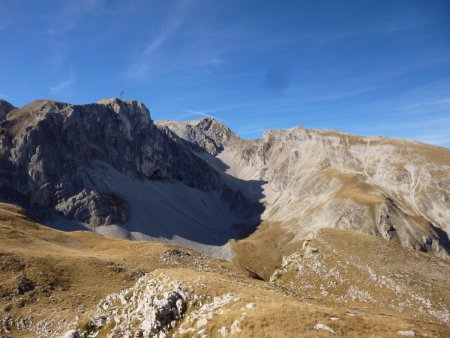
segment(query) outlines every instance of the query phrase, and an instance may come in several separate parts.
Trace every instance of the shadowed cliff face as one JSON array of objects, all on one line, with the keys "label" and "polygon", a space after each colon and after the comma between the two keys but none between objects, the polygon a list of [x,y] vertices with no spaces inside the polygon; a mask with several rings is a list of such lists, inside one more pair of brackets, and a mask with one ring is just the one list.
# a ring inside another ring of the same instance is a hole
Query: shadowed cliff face
[{"label": "shadowed cliff face", "polygon": [[[8,113],[0,126],[1,199],[21,203],[42,219],[53,220],[59,215],[97,230],[101,233],[139,239],[161,238],[170,239],[177,237],[205,244],[222,245],[239,235],[236,224],[252,225],[258,223],[258,216],[262,211],[257,198],[249,199],[240,190],[232,189],[224,182],[221,175],[196,153],[204,152],[200,147],[186,142],[167,129],[161,130],[155,126],[146,107],[137,101],[122,101],[118,99],[106,99],[90,105],[74,105],[51,101],[37,101]],[[68,230],[75,227],[59,220],[49,224]]]},{"label": "shadowed cliff face", "polygon": [[[298,127],[287,130],[273,130],[266,132],[262,139],[252,140],[242,140],[222,124],[212,119],[202,119],[188,122],[160,121],[158,125],[168,127],[181,137],[198,145],[214,157],[226,164],[223,170],[227,174],[242,180],[262,180],[268,182],[263,189],[265,211],[261,219],[281,226],[281,231],[289,235],[291,244],[303,239],[314,230],[325,227],[332,227],[356,230],[371,235],[399,241],[405,246],[422,251],[432,252],[440,256],[447,257],[450,249],[448,237],[450,230],[450,150],[420,143],[379,137],[360,137],[336,131],[312,130]],[[264,230],[259,230],[259,237],[264,237]],[[267,230],[267,236],[271,236],[271,230]]]}]

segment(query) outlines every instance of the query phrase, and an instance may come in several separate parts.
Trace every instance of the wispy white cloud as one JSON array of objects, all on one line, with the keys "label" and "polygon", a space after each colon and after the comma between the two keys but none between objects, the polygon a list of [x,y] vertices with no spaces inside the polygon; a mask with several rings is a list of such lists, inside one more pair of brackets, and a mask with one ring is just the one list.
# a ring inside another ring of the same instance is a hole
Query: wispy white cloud
[{"label": "wispy white cloud", "polygon": [[[51,11],[47,11],[39,16],[41,27],[35,30],[35,34],[47,44],[48,48],[48,52],[46,58],[52,70],[60,72],[67,69],[69,63],[77,59],[69,56],[71,52],[71,46],[73,43],[73,39],[67,37],[76,31],[89,20],[95,16],[103,15],[103,4],[104,0],[77,0],[75,1],[62,1],[58,2]],[[90,42],[91,36],[83,41],[82,45],[77,46],[77,54]]]},{"label": "wispy white cloud", "polygon": [[324,94],[316,96],[309,96],[305,99],[312,101],[331,101],[344,99],[352,97],[358,96],[376,91],[386,87],[384,84],[379,86],[370,86],[357,89],[353,88],[343,91],[339,91],[331,92],[328,94]]},{"label": "wispy white cloud", "polygon": [[75,1],[62,2],[64,3],[59,9],[57,15],[48,18],[48,26],[45,33],[53,37],[64,34],[68,32],[77,28],[83,18],[88,14],[92,13],[96,13],[102,6],[103,0],[79,0]]},{"label": "wispy white cloud", "polygon": [[71,87],[74,83],[75,81],[74,77],[71,72],[71,74],[68,77],[68,78],[59,83],[54,86],[50,87],[50,91],[54,94],[60,94]]},{"label": "wispy white cloud", "polygon": [[421,134],[410,136],[407,137],[407,138],[430,144],[432,144],[450,148],[450,137],[448,133],[449,132],[437,132],[439,133],[427,134]]},{"label": "wispy white cloud", "polygon": [[382,23],[377,27],[375,29],[377,32],[390,34],[391,33],[395,33],[407,31],[412,29],[416,29],[425,25],[432,23],[432,21],[428,20],[422,15],[406,15],[399,20],[397,17],[396,20],[387,21]]},{"label": "wispy white cloud", "polygon": [[218,120],[222,122],[226,122],[226,121],[218,117],[202,111],[184,110],[182,111],[186,112],[190,114],[190,116],[197,115],[195,116],[200,116],[212,118],[216,120]]},{"label": "wispy white cloud", "polygon": [[[447,131],[447,127],[450,126],[450,117],[443,116],[433,117],[425,117],[427,116],[419,118],[411,119],[407,121],[397,122],[386,126],[385,130],[423,130],[432,130],[441,129],[445,128]],[[448,111],[450,114],[450,107]]]},{"label": "wispy white cloud", "polygon": [[9,100],[11,99],[10,96],[5,93],[1,91],[0,92],[0,99]]},{"label": "wispy white cloud", "polygon": [[448,83],[444,82],[433,83],[425,86],[418,87],[395,96],[390,99],[367,104],[362,110],[362,116],[369,116],[368,113],[372,113],[375,118],[370,125],[366,125],[365,129],[371,134],[392,135],[390,136],[405,138],[447,147],[450,147],[450,135],[449,131],[450,121],[450,100]]},{"label": "wispy white cloud", "polygon": [[[398,123],[394,123],[386,128],[387,131],[391,130],[405,138],[415,140],[422,142],[441,146],[450,147],[450,135],[448,127],[450,124],[450,117],[440,116],[441,117],[424,117],[419,119]],[[447,114],[450,116],[450,108]]]},{"label": "wispy white cloud", "polygon": [[152,36],[145,46],[142,52],[138,53],[135,59],[130,66],[128,72],[129,77],[139,80],[145,80],[149,75],[151,71],[151,66],[157,63],[155,60],[154,55],[168,41],[172,38],[185,21],[189,13],[189,9],[192,4],[192,0],[183,0],[185,1],[178,2],[171,15],[167,20],[162,23],[156,36]]},{"label": "wispy white cloud", "polygon": [[145,48],[143,52],[143,56],[147,56],[155,51],[175,33],[185,20],[187,9],[188,2],[184,1],[179,7],[177,7],[174,13],[162,26],[158,34],[150,39]]},{"label": "wispy white cloud", "polygon": [[[206,18],[201,18],[195,2],[185,1],[177,4],[170,17],[165,20],[156,31],[157,32],[131,60],[125,76],[134,80],[145,81],[160,77],[176,76],[178,81],[208,81],[212,72],[222,71],[225,65],[243,54],[247,56],[263,54],[277,48],[293,44],[300,39],[307,39],[301,34],[290,34],[275,37],[256,31],[248,20],[242,19],[224,27],[213,24]],[[224,72],[220,76],[227,77],[240,77],[244,74],[232,74]],[[172,44],[176,39],[177,45]]]},{"label": "wispy white cloud", "polygon": [[370,110],[375,113],[395,114],[396,117],[403,117],[404,120],[408,118],[415,118],[418,116],[425,116],[430,118],[434,118],[450,110],[450,81],[446,80],[435,82],[405,90],[390,97],[379,100],[365,103],[365,109]]},{"label": "wispy white cloud", "polygon": [[313,40],[315,45],[320,46],[331,43],[338,43],[345,40],[362,39],[366,39],[371,35],[390,35],[400,33],[404,33],[433,23],[432,21],[426,20],[423,16],[411,15],[406,15],[400,19],[397,18],[378,23],[374,25],[366,25],[357,29],[334,31],[325,30],[321,32],[308,32],[309,39]]}]

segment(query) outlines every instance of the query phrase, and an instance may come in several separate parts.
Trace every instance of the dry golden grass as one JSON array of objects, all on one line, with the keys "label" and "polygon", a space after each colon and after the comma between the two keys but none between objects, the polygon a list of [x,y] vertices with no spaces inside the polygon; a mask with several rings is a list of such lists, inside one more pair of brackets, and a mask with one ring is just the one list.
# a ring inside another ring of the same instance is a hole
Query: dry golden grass
[{"label": "dry golden grass", "polygon": [[291,241],[295,234],[286,233],[279,223],[265,221],[259,225],[257,231],[253,232],[250,236],[242,240],[232,242],[233,252],[234,252],[233,261],[238,265],[247,268],[268,281],[274,270],[280,266],[283,256],[289,254],[298,247],[298,243],[292,242]]},{"label": "dry golden grass", "polygon": [[338,198],[347,198],[352,199],[357,203],[366,205],[369,207],[370,213],[373,219],[377,218],[376,217],[376,207],[382,203],[385,202],[385,198],[381,195],[380,191],[377,191],[374,186],[364,182],[364,178],[357,175],[352,175],[338,172],[334,170],[330,169],[322,170],[327,176],[332,177],[337,177],[341,181],[342,185],[341,189],[334,195]]},{"label": "dry golden grass", "polygon": [[[77,313],[81,318],[85,308],[91,308],[107,295],[133,285],[137,276],[144,272],[149,272],[164,266],[157,257],[171,246],[153,242],[135,242],[124,240],[106,238],[96,234],[85,232],[62,232],[45,227],[36,223],[25,214],[23,210],[17,207],[0,203],[0,272],[1,276],[0,293],[0,309],[12,304],[12,311],[0,315],[27,316],[30,311],[35,314],[35,318],[40,319],[51,317],[54,309],[69,309],[68,320],[72,319]],[[33,281],[37,286],[34,291],[9,300],[3,296],[11,294],[18,283],[25,276]],[[219,264],[226,268],[231,267],[230,263],[210,259],[209,264],[214,266]],[[240,274],[239,270],[235,268],[235,273]],[[22,303],[26,303],[24,307],[20,307]]]},{"label": "dry golden grass", "polygon": [[[188,256],[172,263],[164,263],[158,257],[171,246],[150,242],[135,242],[106,238],[92,233],[80,232],[60,232],[38,224],[28,217],[20,208],[0,203],[0,318],[32,315],[34,324],[43,319],[54,319],[55,323],[46,328],[51,330],[63,320],[70,323],[78,314],[80,326],[92,315],[96,304],[107,295],[133,285],[136,278],[141,271],[153,274],[163,273],[180,282],[190,295],[201,295],[206,302],[216,296],[231,294],[239,298],[214,314],[203,328],[208,337],[220,337],[218,330],[223,327],[230,328],[234,320],[239,320],[240,337],[323,337],[331,335],[323,331],[314,331],[314,325],[322,323],[332,327],[338,336],[357,337],[384,337],[395,336],[398,330],[413,329],[421,336],[445,337],[449,333],[448,328],[432,320],[416,318],[409,313],[402,313],[368,304],[340,304],[303,291],[297,292],[286,283],[274,284],[249,278],[245,270],[228,262],[201,257],[202,266],[196,266]],[[280,235],[279,228],[264,224],[265,233],[235,244],[241,252],[241,264],[262,268],[266,260],[275,262],[281,258],[271,256],[272,248],[283,244],[275,241]],[[13,298],[7,298],[24,275],[35,283],[35,289]],[[377,243],[368,239],[360,245],[370,252],[377,249]],[[12,330],[13,337],[36,337],[35,333]],[[401,248],[390,242],[392,252],[388,252],[387,258]],[[421,260],[436,259],[412,251],[410,255],[421,255]],[[186,316],[196,310],[201,305],[192,305]],[[255,303],[256,307],[250,310],[245,306],[249,303]],[[331,243],[336,239],[331,233],[327,238]],[[331,321],[332,316],[340,317],[340,321]],[[13,305],[9,311],[3,310],[9,305]],[[181,322],[171,334],[178,331]],[[47,336],[52,337],[54,332],[48,332]],[[355,245],[350,237],[350,246]],[[105,329],[99,337],[105,336]],[[354,312],[354,317],[347,315]],[[250,256],[246,261],[244,255]]]},{"label": "dry golden grass", "polygon": [[[450,282],[449,278],[450,263],[444,259],[405,248],[393,241],[389,241],[352,231],[325,228],[318,231],[316,238],[310,241],[302,248],[287,269],[281,269],[276,275],[275,284],[287,287],[300,293],[307,293],[311,298],[329,305],[344,304],[348,306],[394,317],[415,318],[442,325],[442,330],[430,331],[434,335],[440,336],[444,332],[450,332],[443,322],[431,313],[435,311],[446,312],[450,303]],[[353,288],[360,294],[353,298],[348,291]],[[421,326],[416,323],[416,328]]]},{"label": "dry golden grass", "polygon": [[8,120],[12,125],[9,131],[10,135],[13,136],[24,133],[27,126],[35,124],[36,118],[41,117],[50,110],[54,109],[58,106],[64,105],[64,103],[52,100],[35,100],[25,106],[15,110],[11,111],[8,115]]},{"label": "dry golden grass", "polygon": [[360,144],[358,145],[367,145],[369,141],[371,145],[392,146],[396,147],[399,154],[404,158],[417,158],[417,156],[423,157],[427,162],[431,162],[437,165],[450,165],[450,153],[448,149],[443,147],[424,143],[400,139],[384,137],[364,137],[333,130],[326,130],[306,129],[325,137],[340,137],[342,141],[340,141],[350,145]]}]

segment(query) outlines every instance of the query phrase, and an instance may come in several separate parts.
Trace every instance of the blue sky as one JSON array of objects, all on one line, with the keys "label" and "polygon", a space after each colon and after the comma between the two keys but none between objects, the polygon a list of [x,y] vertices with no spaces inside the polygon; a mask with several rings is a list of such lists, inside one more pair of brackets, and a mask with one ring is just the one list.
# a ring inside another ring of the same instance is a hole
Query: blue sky
[{"label": "blue sky", "polygon": [[124,92],[123,99],[138,99],[148,106],[154,119],[190,120],[203,115],[211,115],[223,121],[244,138],[260,137],[265,129],[286,128],[298,125],[310,128],[337,129],[361,135],[378,135],[409,138],[450,147],[450,1],[381,0],[249,1],[222,0],[137,1],[76,0],[72,1],[18,0],[0,0],[0,97],[20,106],[35,99],[46,98],[75,103],[89,103]]}]

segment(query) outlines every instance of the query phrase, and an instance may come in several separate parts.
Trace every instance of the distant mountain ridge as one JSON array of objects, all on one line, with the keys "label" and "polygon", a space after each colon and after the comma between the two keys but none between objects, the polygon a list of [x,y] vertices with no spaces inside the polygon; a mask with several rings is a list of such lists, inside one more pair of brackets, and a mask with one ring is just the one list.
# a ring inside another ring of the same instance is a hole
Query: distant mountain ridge
[{"label": "distant mountain ridge", "polygon": [[448,234],[450,230],[450,150],[417,142],[379,137],[361,137],[337,131],[314,130],[297,127],[286,130],[268,130],[262,139],[252,140],[241,139],[220,122],[206,118],[188,122],[160,121],[156,122],[158,126],[166,126],[175,132],[178,136],[198,145],[215,157],[210,157],[210,163],[214,164],[217,158],[225,164],[227,174],[242,180],[261,180],[267,183],[262,191],[265,210],[261,217],[263,221],[281,224],[282,231],[293,236],[292,242],[303,239],[315,230],[324,227],[335,227],[360,231],[367,234],[400,241],[404,246],[423,251],[431,252],[447,258],[450,248]]},{"label": "distant mountain ridge", "polygon": [[377,137],[366,138],[335,131],[312,130],[298,127],[287,130],[270,130],[259,140],[242,140],[221,122],[208,118],[188,122],[152,121],[148,109],[141,102],[106,99],[93,104],[77,105],[46,100],[36,101],[17,109],[3,100],[0,104],[0,199],[22,205],[48,225],[67,230],[86,228],[106,235],[137,239],[175,242],[218,257],[241,259],[248,245],[259,245],[239,240],[253,235],[269,236],[264,227],[256,228],[261,222],[278,227],[282,240],[278,245],[285,246],[297,243],[319,228],[332,227],[356,230],[371,235],[399,241],[405,246],[447,258],[449,253],[450,213],[450,150],[420,143]]}]

